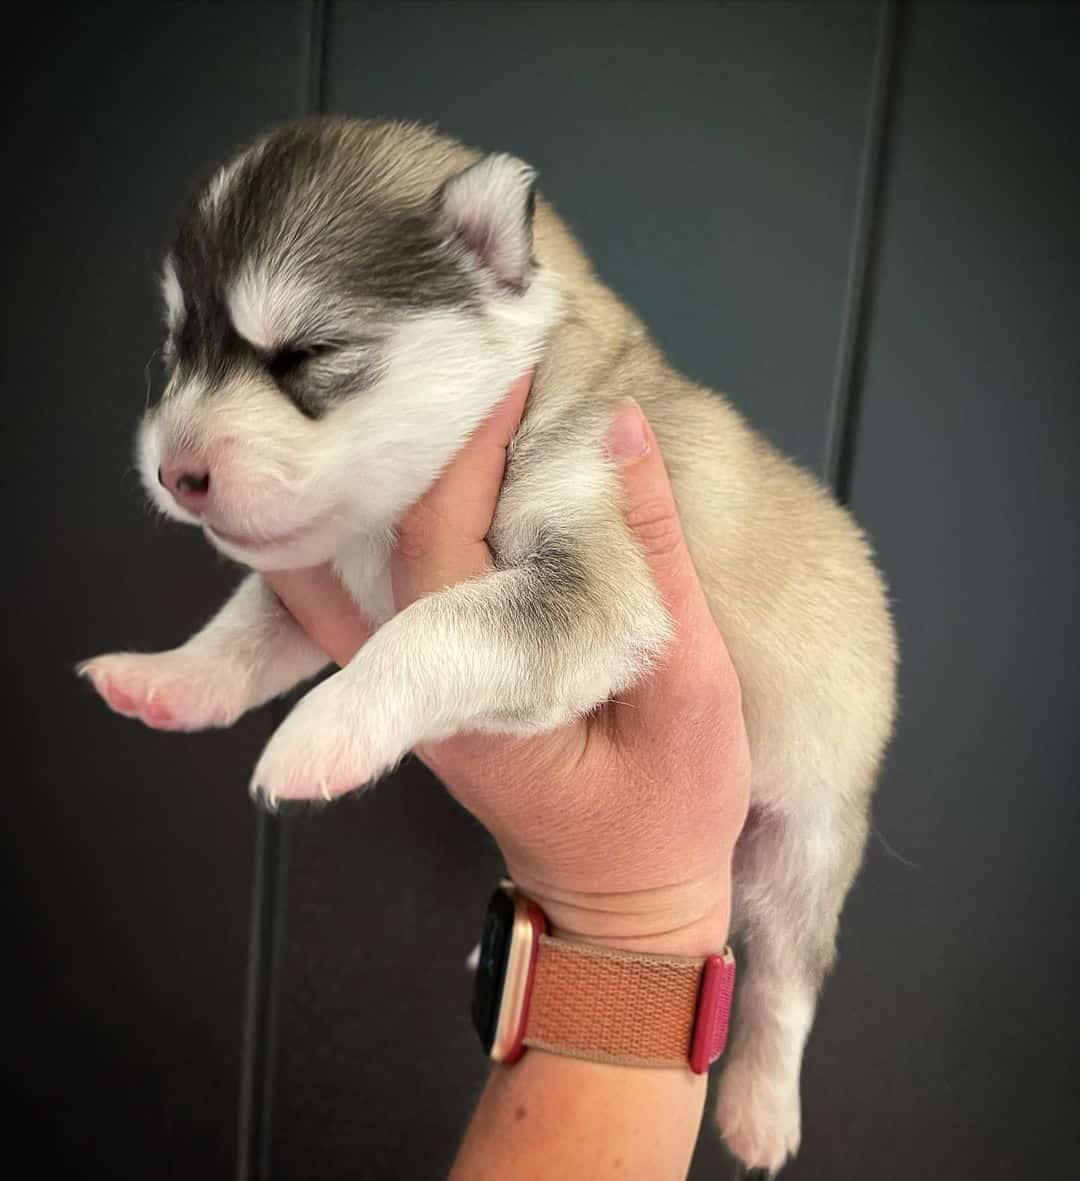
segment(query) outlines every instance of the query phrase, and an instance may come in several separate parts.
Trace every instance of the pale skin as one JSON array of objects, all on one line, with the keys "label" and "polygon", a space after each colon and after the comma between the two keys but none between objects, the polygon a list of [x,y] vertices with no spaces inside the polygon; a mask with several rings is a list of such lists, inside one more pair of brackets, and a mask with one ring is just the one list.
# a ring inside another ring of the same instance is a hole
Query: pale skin
[{"label": "pale skin", "polygon": [[[750,763],[737,676],[696,577],[655,437],[635,403],[627,402],[615,416],[606,442],[621,471],[624,517],[643,551],[675,625],[673,641],[654,673],[632,691],[559,731],[524,739],[485,734],[461,735],[417,750],[455,798],[493,833],[514,883],[541,905],[558,936],[657,953],[702,956],[724,948],[729,927],[732,854],[748,808]],[[624,1178],[673,1179],[686,1176],[703,1111],[706,1079],[687,1070],[619,1067],[531,1051],[513,1069],[494,1067],[451,1171],[452,1181]],[[510,444],[530,389],[528,375],[519,380],[446,472],[402,522],[391,568],[397,610],[426,594],[492,570],[487,538]],[[346,664],[372,631],[328,567],[270,575],[268,581],[306,631],[337,664]]]}]

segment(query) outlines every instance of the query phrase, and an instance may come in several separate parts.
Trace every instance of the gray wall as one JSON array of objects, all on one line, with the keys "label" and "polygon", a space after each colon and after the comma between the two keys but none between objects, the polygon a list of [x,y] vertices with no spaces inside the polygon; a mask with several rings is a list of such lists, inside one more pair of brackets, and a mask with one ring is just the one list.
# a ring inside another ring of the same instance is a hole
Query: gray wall
[{"label": "gray wall", "polygon": [[[679,366],[728,394],[782,448],[836,482],[875,539],[892,587],[903,647],[902,722],[876,806],[877,833],[842,927],[841,955],[807,1053],[804,1148],[790,1178],[1014,1177],[1072,1165],[1078,1141],[1072,1073],[1079,1024],[1070,994],[1079,875],[1066,858],[1079,829],[1075,787],[1077,410],[1080,174],[1075,159],[1078,10],[1064,5],[527,3],[108,6],[42,13],[8,45],[4,380],[8,412],[1,477],[10,547],[4,616],[10,746],[19,752],[4,832],[10,1032],[4,1094],[40,1164],[77,1172],[90,1157],[105,1175],[433,1178],[443,1173],[486,1070],[466,1020],[468,981],[461,967],[499,863],[488,839],[414,762],[376,792],[282,822],[256,818],[243,792],[249,766],[276,719],[265,710],[230,733],[186,738],[150,733],[109,715],[67,671],[77,658],[108,648],[171,646],[212,610],[234,578],[190,532],[157,527],[142,506],[128,451],[157,334],[152,269],[190,179],[257,129],[313,109],[421,117],[482,146],[512,150],[540,167],[543,189],[584,238],[602,274],[640,311]],[[693,1176],[730,1175],[721,1147],[704,1133]]]}]

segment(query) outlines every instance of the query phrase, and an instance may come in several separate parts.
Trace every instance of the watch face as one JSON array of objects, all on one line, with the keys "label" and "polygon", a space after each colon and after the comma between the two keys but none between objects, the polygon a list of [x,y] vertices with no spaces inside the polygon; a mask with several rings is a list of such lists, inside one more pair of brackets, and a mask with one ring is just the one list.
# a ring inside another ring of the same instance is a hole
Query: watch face
[{"label": "watch face", "polygon": [[495,1038],[513,933],[515,913],[514,901],[504,889],[497,889],[490,899],[480,945],[479,960],[475,976],[472,1009],[473,1022],[486,1053],[490,1054]]}]

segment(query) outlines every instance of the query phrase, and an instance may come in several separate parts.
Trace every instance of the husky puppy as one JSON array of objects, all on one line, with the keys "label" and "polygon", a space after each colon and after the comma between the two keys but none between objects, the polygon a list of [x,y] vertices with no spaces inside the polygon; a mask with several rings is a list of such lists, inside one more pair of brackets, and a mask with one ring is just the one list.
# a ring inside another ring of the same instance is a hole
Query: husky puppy
[{"label": "husky puppy", "polygon": [[[327,659],[297,627],[258,573],[332,561],[364,613],[381,626],[352,662],[307,694],[269,741],[251,782],[268,800],[338,795],[378,779],[416,744],[471,729],[528,734],[559,726],[631,685],[664,647],[670,623],[620,512],[617,477],[601,443],[618,401],[631,394],[642,406],[661,444],[696,567],[741,679],[753,765],[751,817],[735,855],[734,933],[748,947],[736,1027],[720,1085],[717,1118],[729,1146],[749,1166],[777,1170],[800,1143],[799,1069],[820,983],[832,961],[839,913],[865,848],[869,800],[894,718],[896,644],[883,585],[864,535],[817,481],[773,450],[723,399],[674,372],[637,318],[597,277],[569,230],[534,189],[535,171],[510,155],[483,156],[421,125],[318,119],[271,132],[224,165],[188,206],[162,270],[167,388],[140,424],[137,461],[149,496],[165,515],[201,528],[214,547],[252,570],[217,616],[181,647],[159,654],[116,653],[80,667],[112,708],[162,729],[221,727],[320,671]],[[431,595],[394,617],[387,568],[396,521],[430,485],[518,376],[537,368],[526,413],[512,447],[490,542],[498,564],[490,575]]]}]

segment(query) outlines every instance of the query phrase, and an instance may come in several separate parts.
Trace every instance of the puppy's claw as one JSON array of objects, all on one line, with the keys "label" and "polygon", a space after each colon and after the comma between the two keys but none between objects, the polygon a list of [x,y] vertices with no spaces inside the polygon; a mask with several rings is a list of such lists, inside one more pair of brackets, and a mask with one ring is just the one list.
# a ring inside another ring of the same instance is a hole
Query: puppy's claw
[{"label": "puppy's claw", "polygon": [[387,735],[381,741],[364,722],[365,716],[377,711],[365,709],[363,693],[339,673],[310,692],[296,707],[271,738],[259,760],[252,779],[252,790],[274,801],[321,799],[328,802],[372,782],[394,766],[405,750],[399,749]]}]

